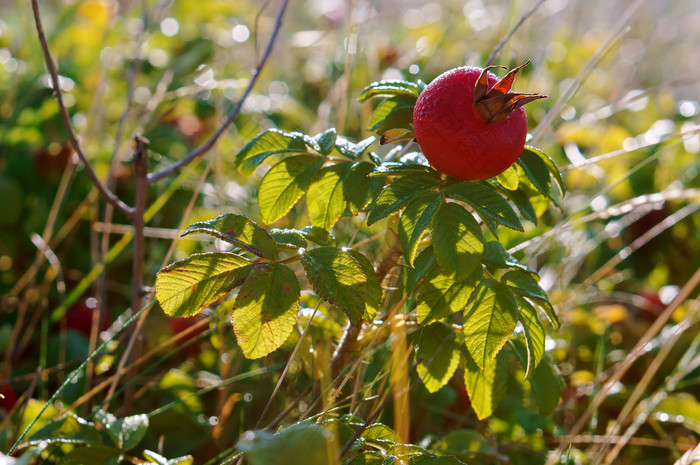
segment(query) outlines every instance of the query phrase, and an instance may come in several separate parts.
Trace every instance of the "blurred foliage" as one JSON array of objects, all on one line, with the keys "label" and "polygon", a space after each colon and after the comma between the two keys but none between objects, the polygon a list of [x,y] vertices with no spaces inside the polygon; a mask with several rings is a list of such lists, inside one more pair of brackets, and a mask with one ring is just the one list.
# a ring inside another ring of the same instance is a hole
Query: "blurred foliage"
[{"label": "blurred foliage", "polygon": [[[565,380],[564,398],[549,418],[537,414],[522,373],[503,381],[507,399],[523,399],[516,405],[502,404],[488,420],[478,421],[459,382],[430,393],[419,384],[411,393],[410,441],[430,453],[454,455],[466,463],[544,463],[563,440],[566,463],[606,463],[605,434],[620,426],[615,437],[632,434],[615,463],[671,463],[698,443],[698,296],[693,289],[607,396],[577,437],[566,436],[603,384],[697,270],[700,257],[699,85],[697,74],[700,10],[696,2],[650,0],[627,16],[637,2],[556,0],[544,2],[503,47],[495,62],[510,67],[531,59],[515,86],[550,95],[528,106],[535,141],[564,168],[568,193],[558,211],[535,205],[539,225],[525,224],[525,235],[503,231],[499,237],[520,261],[537,270],[562,320],[562,329],[549,330],[545,350]],[[104,208],[71,151],[49,85],[28,2],[0,1],[0,351],[3,359],[0,382],[0,450],[5,453],[71,371],[91,350],[89,335],[71,327],[70,316],[100,307],[106,337],[122,326],[131,283],[131,245],[111,258],[103,286],[96,278],[63,318],[52,313],[104,257],[100,231],[111,228],[110,247],[122,238],[126,219],[118,213],[103,225]],[[535,1],[376,1],[292,0],[278,44],[244,110],[211,153],[180,175],[154,184],[148,202],[164,201],[150,221],[146,262],[147,285],[151,285],[179,228],[229,211],[259,219],[255,188],[261,173],[250,180],[238,174],[232,158],[256,133],[271,128],[315,134],[333,126],[354,141],[366,138],[373,104],[355,100],[364,86],[381,78],[430,81],[444,70],[465,64],[481,64]],[[133,204],[131,135],[139,133],[149,139],[153,169],[179,159],[209,136],[242,92],[272,30],[279,2],[260,2],[65,0],[41,3],[44,25],[73,123],[96,170],[105,180],[111,171],[116,193]],[[96,359],[89,376],[79,375],[31,429],[64,428],[77,417],[89,420],[100,436],[83,449],[66,443],[26,444],[17,463],[40,455],[50,463],[107,462],[122,453],[96,415],[100,408],[115,412],[131,401],[132,412],[148,415],[148,428],[134,453],[153,463],[187,463],[191,453],[197,463],[219,463],[235,455],[238,438],[258,422],[299,333],[294,331],[282,350],[260,360],[247,360],[238,350],[225,307],[200,319],[174,321],[155,309],[144,322],[140,354],[151,354],[109,404],[103,402],[127,342],[113,343]],[[334,320],[318,317],[260,427],[288,408],[284,423],[291,423],[322,408],[308,403],[328,381],[315,368],[321,358],[330,356],[340,331]],[[347,386],[342,395],[364,400],[355,412],[361,417],[369,412],[391,365],[391,346],[374,348],[362,369],[357,392]],[[220,242],[178,240],[172,260],[221,247]],[[406,457],[396,446],[371,437],[373,449]],[[325,420],[324,427],[346,438],[349,422]],[[306,215],[299,209],[274,226],[292,227]],[[363,449],[356,463],[377,463],[377,456]],[[394,412],[390,404],[378,419],[393,427]],[[302,312],[317,306],[314,297],[301,294]],[[376,255],[392,240],[389,236],[368,246]],[[103,388],[85,398],[89,384]],[[189,334],[175,341],[172,336],[189,327]],[[382,232],[377,226],[357,241]],[[633,408],[618,418],[629,398]],[[641,397],[632,394],[643,379]],[[313,438],[328,439],[324,429]]]}]

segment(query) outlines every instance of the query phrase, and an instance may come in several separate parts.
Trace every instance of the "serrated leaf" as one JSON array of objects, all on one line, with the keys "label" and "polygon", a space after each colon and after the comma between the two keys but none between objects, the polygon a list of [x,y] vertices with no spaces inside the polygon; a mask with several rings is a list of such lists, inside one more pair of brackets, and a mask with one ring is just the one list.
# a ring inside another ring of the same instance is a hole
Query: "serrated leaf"
[{"label": "serrated leaf", "polygon": [[358,98],[360,102],[364,101],[370,98],[380,96],[390,96],[405,95],[417,98],[420,94],[421,90],[418,84],[401,80],[383,80],[381,81],[372,83],[363,90]]},{"label": "serrated leaf", "polygon": [[204,233],[212,235],[242,248],[260,257],[276,260],[277,256],[277,250],[275,242],[266,230],[245,216],[231,213],[227,213],[219,216],[211,220],[191,224],[182,234],[182,236],[199,233]]},{"label": "serrated leaf", "polygon": [[312,155],[299,155],[286,158],[272,167],[264,176],[259,187],[258,202],[263,222],[269,224],[285,216],[299,200],[308,188],[314,176],[325,162],[324,158]]},{"label": "serrated leaf", "polygon": [[139,444],[147,432],[149,425],[149,419],[147,415],[143,414],[130,416],[122,418],[118,418],[113,414],[99,410],[96,415],[96,419],[103,425],[107,433],[115,446],[124,451],[131,450]]},{"label": "serrated leaf", "polygon": [[426,174],[405,176],[395,180],[390,184],[378,195],[373,204],[367,219],[367,224],[370,225],[398,211],[417,197],[422,194],[437,187],[439,179]]},{"label": "serrated leaf", "polygon": [[382,133],[393,128],[412,128],[413,116],[413,111],[415,104],[415,99],[411,97],[397,96],[384,100],[378,104],[373,113],[369,123],[368,130]]},{"label": "serrated leaf", "polygon": [[376,137],[371,136],[357,143],[354,143],[341,136],[338,136],[335,142],[335,147],[337,151],[348,158],[354,160],[364,153],[371,145],[375,141]]},{"label": "serrated leaf", "polygon": [[319,152],[324,155],[329,155],[335,145],[337,136],[337,132],[335,128],[330,128],[325,131],[315,136],[314,138],[317,142],[319,147]]},{"label": "serrated leaf", "polygon": [[347,172],[353,164],[350,162],[344,162],[332,165],[320,169],[310,184],[307,194],[306,200],[309,217],[313,225],[328,230],[332,228],[341,216],[345,210],[346,204],[343,192],[343,180]]},{"label": "serrated leaf", "polygon": [[283,264],[255,264],[238,292],[232,317],[234,331],[239,345],[247,358],[252,359],[263,357],[280,347],[287,339],[291,333],[297,320],[298,301],[300,293],[299,283],[293,271]]},{"label": "serrated leaf", "polygon": [[347,173],[343,182],[343,192],[349,208],[353,214],[357,214],[368,206],[375,198],[379,190],[383,187],[385,180],[383,177],[372,177],[368,176],[375,168],[371,162],[361,161],[353,164]]},{"label": "serrated leaf", "polygon": [[309,281],[319,296],[342,309],[347,315],[351,322],[357,322],[363,317],[368,293],[368,279],[361,266],[349,252],[338,249],[334,247],[324,246],[309,250],[302,254],[301,261]]},{"label": "serrated leaf", "polygon": [[178,317],[187,317],[195,315],[224,296],[239,283],[239,271],[250,262],[246,259],[233,253],[205,253],[193,255],[185,259],[173,263],[160,270],[157,274],[155,285],[155,295],[161,307],[168,315]]},{"label": "serrated leaf", "polygon": [[546,314],[551,320],[553,325],[558,329],[560,325],[557,315],[545,292],[531,275],[525,272],[515,270],[507,273],[501,278],[501,282],[509,286],[515,293],[533,300],[545,309]]},{"label": "serrated leaf", "polygon": [[459,364],[460,356],[460,346],[452,328],[442,322],[438,322],[422,328],[417,345],[416,357],[418,361],[417,370],[418,375],[429,392],[436,392],[445,385],[453,376]]},{"label": "serrated leaf", "polygon": [[59,465],[118,465],[121,452],[116,448],[104,446],[94,446],[90,447],[81,447],[75,448],[62,457],[58,462]]},{"label": "serrated leaf", "polygon": [[367,296],[364,314],[365,321],[370,322],[374,321],[375,318],[383,297],[383,291],[376,273],[371,263],[367,257],[358,251],[353,249],[345,249],[357,262],[359,264],[367,278]]},{"label": "serrated leaf", "polygon": [[511,268],[521,270],[527,273],[535,274],[535,272],[520,263],[506,251],[503,245],[497,241],[489,241],[484,244],[484,250],[482,256],[483,263],[488,266],[494,268]]},{"label": "serrated leaf", "polygon": [[270,234],[275,241],[278,247],[282,247],[295,250],[300,248],[304,248],[308,245],[305,237],[300,230],[292,229],[278,229],[276,228],[269,231]]},{"label": "serrated leaf", "polygon": [[499,357],[483,369],[478,366],[469,353],[465,353],[466,363],[464,378],[465,385],[470,401],[472,407],[477,415],[478,419],[482,420],[491,416],[496,408],[503,398],[505,394],[508,373],[504,363],[499,362],[503,357]]},{"label": "serrated leaf", "polygon": [[328,231],[322,228],[314,226],[305,226],[300,232],[307,240],[319,245],[335,245],[335,237]]},{"label": "serrated leaf", "polygon": [[557,165],[551,157],[541,150],[529,145],[525,145],[524,151],[531,152],[537,156],[546,164],[547,168],[557,184],[561,193],[564,194],[566,191],[566,187],[563,181],[561,174]]},{"label": "serrated leaf", "polygon": [[552,187],[552,178],[546,163],[536,154],[531,150],[525,149],[518,160],[518,164],[537,191],[558,205],[558,199],[554,194]]},{"label": "serrated leaf", "polygon": [[474,291],[482,273],[475,273],[460,281],[456,280],[454,275],[445,275],[436,271],[430,274],[424,283],[420,286],[416,300],[417,305],[416,310],[418,323],[424,325],[440,320],[452,314],[463,310],[469,301],[470,297]]},{"label": "serrated leaf", "polygon": [[468,211],[456,203],[442,203],[433,221],[432,241],[438,263],[445,273],[454,273],[457,280],[461,280],[473,273],[475,269],[481,265],[481,257],[484,247],[484,238],[478,223]]},{"label": "serrated leaf", "polygon": [[480,369],[484,370],[494,359],[503,346],[508,340],[515,329],[518,317],[516,300],[513,294],[507,286],[502,285],[493,279],[489,278],[481,282],[471,297],[469,305],[465,308],[463,325],[466,345],[472,357]]},{"label": "serrated leaf", "polygon": [[72,444],[79,444],[98,445],[102,443],[102,438],[94,424],[69,412],[64,416],[50,421],[35,432],[25,441],[19,445],[19,448],[24,448],[28,446],[34,446],[42,443],[53,444],[59,443]]},{"label": "serrated leaf", "polygon": [[271,155],[283,153],[303,153],[307,152],[307,143],[306,138],[303,134],[297,133],[288,133],[275,129],[270,129],[259,134],[245,145],[234,158],[239,172],[244,175],[249,176],[253,174],[257,167],[267,159]]},{"label": "serrated leaf", "polygon": [[505,188],[510,191],[514,191],[518,189],[519,179],[518,173],[516,165],[512,165],[496,177],[496,180]]},{"label": "serrated leaf", "polygon": [[415,174],[429,174],[433,176],[437,179],[439,179],[439,173],[429,166],[418,163],[386,162],[376,167],[370,176],[401,176]]},{"label": "serrated leaf", "polygon": [[405,293],[409,295],[413,294],[414,290],[425,276],[438,265],[437,264],[432,246],[431,244],[420,252],[415,259],[413,268],[409,267],[404,268],[406,274],[405,287]]},{"label": "serrated leaf", "polygon": [[513,202],[521,216],[534,224],[537,224],[537,215],[532,204],[527,196],[521,188],[514,191],[507,191],[505,195]]},{"label": "serrated leaf", "polygon": [[402,214],[399,221],[398,234],[401,244],[405,261],[409,266],[413,266],[413,261],[417,251],[418,244],[422,238],[427,232],[440,206],[444,200],[443,193],[427,192],[410,202]]},{"label": "serrated leaf", "polygon": [[[542,416],[549,416],[559,403],[563,389],[563,382],[557,370],[546,354],[535,370],[533,375],[529,380],[534,395],[539,407]],[[523,363],[527,363],[527,349],[525,343],[519,339],[512,339],[512,343],[516,353]]]},{"label": "serrated leaf", "polygon": [[523,232],[522,225],[516,213],[506,199],[494,189],[485,184],[466,181],[449,185],[445,190],[445,196],[466,202],[470,205],[483,217],[485,216],[509,228]]},{"label": "serrated leaf", "polygon": [[519,319],[523,326],[524,334],[526,342],[527,353],[526,374],[526,379],[533,375],[535,369],[541,361],[544,354],[545,340],[545,330],[538,318],[536,309],[526,300],[522,298],[516,298],[518,305],[520,318]]}]

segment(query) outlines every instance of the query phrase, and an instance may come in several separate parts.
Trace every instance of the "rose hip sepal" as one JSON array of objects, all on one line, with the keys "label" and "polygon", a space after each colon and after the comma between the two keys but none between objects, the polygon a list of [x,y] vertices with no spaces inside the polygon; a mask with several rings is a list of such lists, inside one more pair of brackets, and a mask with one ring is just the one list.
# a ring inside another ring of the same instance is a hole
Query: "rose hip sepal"
[{"label": "rose hip sepal", "polygon": [[472,67],[463,67],[450,70],[437,77],[420,95],[414,108],[413,121],[416,140],[427,159],[438,171],[458,179],[470,181],[489,179],[503,172],[517,160],[524,148],[527,132],[527,119],[522,105],[547,96],[541,95],[512,92],[511,88],[517,72],[530,61],[512,70],[501,80],[490,71],[494,66],[484,68]]}]

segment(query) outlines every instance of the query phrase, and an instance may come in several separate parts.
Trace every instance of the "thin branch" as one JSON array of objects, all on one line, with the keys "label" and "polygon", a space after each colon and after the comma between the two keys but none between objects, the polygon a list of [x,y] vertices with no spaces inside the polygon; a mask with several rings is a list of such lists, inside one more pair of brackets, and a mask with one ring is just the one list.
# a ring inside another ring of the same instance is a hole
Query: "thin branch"
[{"label": "thin branch", "polygon": [[271,54],[272,49],[282,25],[282,19],[288,4],[289,0],[284,0],[276,21],[274,30],[263,55],[253,71],[250,82],[244,91],[241,97],[221,127],[205,142],[200,146],[190,152],[187,156],[167,167],[159,171],[149,174],[148,179],[149,183],[155,182],[176,172],[196,158],[202,156],[210,150],[238,115],[245,101],[251,92],[259,77],[263,68]]},{"label": "thin branch", "polygon": [[546,0],[540,0],[531,10],[521,17],[517,24],[516,24],[508,34],[495,48],[489,57],[485,64],[485,66],[491,65],[496,57],[504,46],[510,39],[517,30],[542,4]]},{"label": "thin branch", "polygon": [[47,68],[51,77],[51,86],[55,92],[57,101],[63,124],[67,132],[71,145],[79,157],[85,167],[86,172],[93,183],[107,202],[111,203],[116,208],[129,217],[133,215],[133,208],[129,206],[122,201],[110,190],[103,184],[94,171],[81,147],[70,121],[70,117],[63,101],[62,93],[60,89],[58,73],[54,62],[51,57],[41,20],[37,0],[32,0],[32,4],[36,27],[39,39],[43,52]]}]

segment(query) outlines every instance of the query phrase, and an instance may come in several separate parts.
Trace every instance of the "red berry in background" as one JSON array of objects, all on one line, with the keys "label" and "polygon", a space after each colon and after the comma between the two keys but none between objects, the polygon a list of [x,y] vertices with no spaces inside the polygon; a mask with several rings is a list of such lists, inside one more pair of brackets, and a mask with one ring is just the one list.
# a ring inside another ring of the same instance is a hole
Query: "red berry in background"
[{"label": "red berry in background", "polygon": [[[86,298],[78,301],[69,309],[66,312],[59,324],[60,328],[65,326],[68,329],[73,329],[79,331],[89,338],[91,330],[93,318],[93,314],[98,311],[98,301],[94,298]],[[110,323],[105,311],[100,318],[100,322],[99,331],[104,331],[109,328]]]},{"label": "red berry in background", "polygon": [[463,67],[450,70],[437,77],[420,95],[414,108],[413,121],[416,140],[427,159],[438,171],[458,179],[470,181],[489,179],[503,172],[517,160],[524,148],[527,132],[526,114],[522,106],[545,95],[513,93],[511,89],[515,76],[529,62],[509,72],[501,81],[489,71],[493,66],[484,69],[476,67]]},{"label": "red berry in background", "polygon": [[16,394],[13,389],[11,385],[4,385],[0,387],[0,409],[3,409],[7,411],[10,411],[16,402],[17,398]]}]

